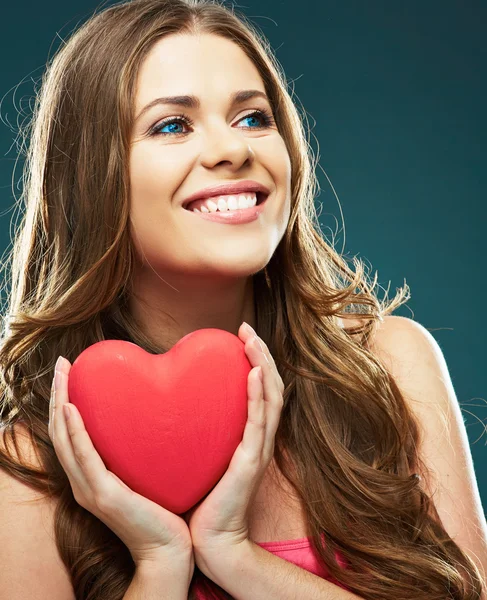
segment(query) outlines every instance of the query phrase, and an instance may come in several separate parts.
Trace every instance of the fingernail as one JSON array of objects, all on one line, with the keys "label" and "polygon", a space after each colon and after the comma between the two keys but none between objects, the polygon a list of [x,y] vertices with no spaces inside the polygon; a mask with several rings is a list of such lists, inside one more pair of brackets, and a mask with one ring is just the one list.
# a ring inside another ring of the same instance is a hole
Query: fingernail
[{"label": "fingernail", "polygon": [[55,371],[54,384],[54,388],[56,392],[59,388],[62,380],[62,376],[63,374],[61,371],[57,370]]},{"label": "fingernail", "polygon": [[55,365],[55,369],[56,371],[60,371],[64,370],[62,368],[64,362],[64,358],[61,356],[59,356]]},{"label": "fingernail", "polygon": [[252,342],[257,349],[257,346],[264,355],[265,355],[263,346],[258,337],[259,336],[254,335],[252,339]]},{"label": "fingernail", "polygon": [[247,333],[256,335],[256,334],[255,330],[248,324],[249,323],[243,322],[244,328],[247,332]]}]

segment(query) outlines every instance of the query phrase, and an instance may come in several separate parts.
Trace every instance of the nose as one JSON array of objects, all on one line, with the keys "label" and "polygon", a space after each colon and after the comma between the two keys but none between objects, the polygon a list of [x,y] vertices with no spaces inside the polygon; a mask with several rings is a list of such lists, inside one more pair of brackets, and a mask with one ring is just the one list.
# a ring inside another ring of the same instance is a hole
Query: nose
[{"label": "nose", "polygon": [[227,130],[216,133],[213,131],[211,136],[205,140],[205,147],[202,152],[201,159],[202,164],[209,168],[213,168],[223,162],[227,166],[232,167],[236,170],[241,168],[247,160],[250,165],[254,161],[255,155],[248,139],[245,139],[241,132],[233,130]]}]

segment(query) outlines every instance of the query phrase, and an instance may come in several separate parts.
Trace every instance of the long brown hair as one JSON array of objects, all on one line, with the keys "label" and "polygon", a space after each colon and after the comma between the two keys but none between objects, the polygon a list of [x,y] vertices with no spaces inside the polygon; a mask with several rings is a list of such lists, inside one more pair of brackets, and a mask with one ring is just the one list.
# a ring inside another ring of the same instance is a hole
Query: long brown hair
[{"label": "long brown hair", "polygon": [[[255,307],[258,334],[267,342],[285,384],[284,403],[275,446],[275,462],[302,502],[312,543],[331,577],[365,599],[382,600],[412,598],[419,600],[478,600],[483,583],[476,565],[445,532],[427,489],[414,473],[427,471],[418,456],[420,429],[389,372],[369,350],[368,341],[380,321],[411,297],[406,283],[391,301],[380,300],[362,262],[353,258],[354,270],[322,236],[314,203],[317,184],[314,162],[303,119],[290,97],[284,73],[263,35],[246,18],[216,0],[138,0],[116,4],[91,17],[64,44],[49,63],[37,96],[33,117],[25,132],[30,136],[23,181],[25,213],[9,258],[11,290],[0,351],[1,395],[0,420],[17,448],[14,425],[21,422],[26,426],[43,468],[37,469],[14,458],[8,447],[0,456],[0,468],[44,494],[58,499],[55,515],[55,533],[58,550],[71,576],[76,598],[89,600],[122,599],[136,569],[128,549],[110,529],[76,502],[48,435],[49,396],[55,361],[60,354],[72,362],[86,347],[106,339],[130,340],[154,355],[168,351],[143,334],[128,309],[135,254],[129,231],[129,184],[128,167],[136,75],[145,57],[156,41],[171,33],[211,33],[234,41],[254,63],[262,78],[292,164],[292,205],[287,231],[266,268],[254,275]],[[216,598],[231,597],[196,569],[190,591],[191,598],[197,582]],[[349,313],[362,316],[362,326],[351,332],[339,327],[339,318]],[[335,551],[345,557],[348,568],[342,568],[335,558]]]}]

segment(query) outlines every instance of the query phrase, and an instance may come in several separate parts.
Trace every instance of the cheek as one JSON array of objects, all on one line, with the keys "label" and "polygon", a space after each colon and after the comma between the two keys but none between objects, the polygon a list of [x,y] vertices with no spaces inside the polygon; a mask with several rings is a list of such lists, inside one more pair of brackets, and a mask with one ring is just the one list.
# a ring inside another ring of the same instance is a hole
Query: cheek
[{"label": "cheek", "polygon": [[289,216],[291,201],[291,185],[292,169],[291,158],[288,152],[284,139],[280,136],[276,136],[273,141],[262,158],[263,163],[269,172],[276,186],[279,190],[282,203],[281,205],[283,216],[286,221]]},{"label": "cheek", "polygon": [[173,203],[169,193],[160,182],[153,183],[142,180],[139,185],[132,186],[130,202],[130,234],[138,260],[148,269],[148,262],[153,269],[171,271],[186,267],[199,257],[193,255],[191,249],[194,244],[194,233],[187,232],[184,227],[186,220],[181,218],[179,211],[183,211]]},{"label": "cheek", "polygon": [[170,174],[157,158],[157,152],[152,152],[142,144],[132,151],[130,159],[130,232],[135,251],[140,261],[144,263],[153,260],[154,256],[164,254],[164,244],[169,242],[167,233],[162,231],[165,217],[171,206],[170,190],[171,183],[166,180]]},{"label": "cheek", "polygon": [[138,149],[131,158],[130,165],[130,179],[131,193],[134,198],[143,198],[150,199],[151,196],[160,195],[162,189],[170,189],[169,184],[167,180],[171,173],[171,169],[161,160],[157,158],[157,153],[152,153],[144,149]]},{"label": "cheek", "polygon": [[159,270],[171,270],[177,265],[181,266],[188,258],[183,246],[174,229],[169,226],[170,221],[163,215],[133,208],[130,215],[130,227],[131,237],[138,259],[144,268]]},{"label": "cheek", "polygon": [[282,178],[282,182],[286,184],[289,190],[290,188],[292,170],[291,159],[288,150],[283,139],[281,137],[281,143],[279,148],[280,168],[280,177]]},{"label": "cheek", "polygon": [[292,168],[291,159],[284,141],[281,137],[281,143],[276,150],[276,155],[278,155],[279,166],[276,169],[275,177],[278,185],[283,191],[283,196],[282,215],[283,221],[282,225],[285,229],[287,226],[291,211],[291,190]]},{"label": "cheek", "polygon": [[284,189],[290,188],[291,174],[291,160],[284,140],[280,135],[276,135],[269,144],[259,149],[258,155],[258,159],[268,171],[277,187]]}]

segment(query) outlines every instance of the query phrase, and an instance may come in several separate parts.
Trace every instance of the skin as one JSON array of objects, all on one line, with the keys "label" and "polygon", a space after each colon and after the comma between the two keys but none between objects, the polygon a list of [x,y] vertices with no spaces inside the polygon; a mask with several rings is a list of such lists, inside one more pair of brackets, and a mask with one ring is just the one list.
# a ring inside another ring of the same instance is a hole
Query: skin
[{"label": "skin", "polygon": [[[199,35],[173,34],[156,43],[142,65],[138,75],[135,103],[135,118],[148,103],[156,97],[189,94],[196,95],[202,101],[199,109],[159,104],[134,121],[130,160],[131,202],[131,230],[138,258],[131,307],[132,313],[144,331],[158,342],[170,347],[187,334],[200,328],[217,328],[237,334],[242,321],[255,325],[252,275],[264,268],[284,235],[290,214],[291,167],[288,151],[275,123],[266,127],[262,116],[244,118],[256,110],[268,109],[274,117],[269,101],[255,97],[232,107],[229,99],[233,92],[243,89],[257,89],[265,92],[264,84],[255,66],[240,48],[231,41],[209,34]],[[182,202],[193,193],[212,185],[245,179],[256,180],[271,190],[264,212],[253,222],[236,226],[205,221],[181,208]],[[194,121],[192,126],[181,120],[160,126],[161,120],[185,113]],[[168,135],[149,136],[149,130],[155,125]]]}]

